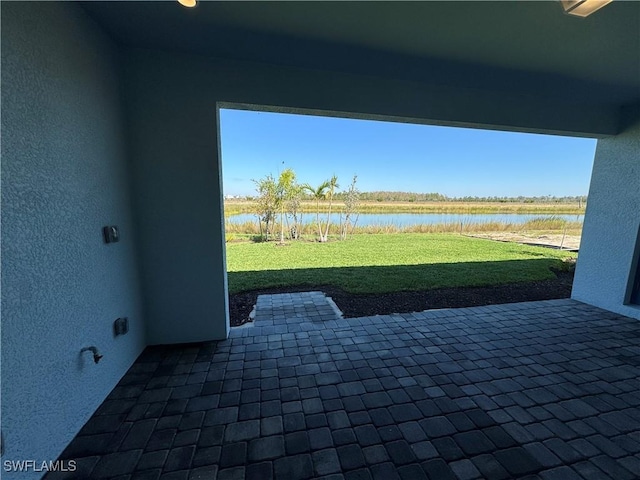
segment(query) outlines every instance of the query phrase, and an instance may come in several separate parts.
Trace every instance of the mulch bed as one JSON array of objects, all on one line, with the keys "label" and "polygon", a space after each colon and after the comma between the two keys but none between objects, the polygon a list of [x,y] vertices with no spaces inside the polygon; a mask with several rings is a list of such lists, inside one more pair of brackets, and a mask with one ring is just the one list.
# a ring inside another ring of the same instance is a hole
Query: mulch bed
[{"label": "mulch bed", "polygon": [[455,308],[552,299],[570,298],[573,279],[573,271],[554,271],[556,278],[542,281],[516,283],[485,287],[470,287],[446,288],[418,291],[383,294],[352,294],[333,286],[326,285],[264,289],[230,295],[229,302],[231,326],[238,326],[246,323],[259,294],[267,294],[309,291],[322,291],[332,299],[347,318],[398,313],[416,312],[430,309]]}]

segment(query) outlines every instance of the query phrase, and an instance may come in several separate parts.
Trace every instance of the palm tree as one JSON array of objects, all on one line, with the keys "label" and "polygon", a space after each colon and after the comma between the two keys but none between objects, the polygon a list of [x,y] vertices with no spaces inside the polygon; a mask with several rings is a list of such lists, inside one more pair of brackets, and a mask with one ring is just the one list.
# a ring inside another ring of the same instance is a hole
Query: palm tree
[{"label": "palm tree", "polygon": [[316,217],[320,240],[321,243],[327,240],[323,236],[322,226],[320,220],[319,211],[319,207],[320,201],[326,199],[326,192],[330,185],[330,181],[326,180],[320,184],[317,188],[315,188],[308,184],[306,184],[302,187],[306,190],[312,195],[316,202]]}]

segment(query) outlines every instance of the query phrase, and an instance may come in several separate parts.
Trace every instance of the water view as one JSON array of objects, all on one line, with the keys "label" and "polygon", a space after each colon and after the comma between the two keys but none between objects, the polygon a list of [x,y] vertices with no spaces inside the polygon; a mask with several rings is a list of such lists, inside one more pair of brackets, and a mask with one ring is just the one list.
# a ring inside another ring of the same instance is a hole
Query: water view
[{"label": "water view", "polygon": [[[532,220],[548,218],[559,219],[570,222],[583,222],[585,215],[566,214],[562,215],[528,214],[462,214],[440,213],[368,213],[357,216],[357,226],[363,227],[372,226],[391,226],[399,228],[404,228],[419,225],[454,224],[461,224],[465,225],[474,224],[498,223],[511,224],[523,224]],[[257,222],[256,214],[245,213],[228,216],[226,221],[232,224],[243,224],[247,222]],[[315,213],[304,213],[302,217],[302,223],[312,223],[316,221]],[[330,221],[334,224],[340,224],[340,213],[333,213]],[[326,220],[326,214],[321,214],[322,221]]]}]

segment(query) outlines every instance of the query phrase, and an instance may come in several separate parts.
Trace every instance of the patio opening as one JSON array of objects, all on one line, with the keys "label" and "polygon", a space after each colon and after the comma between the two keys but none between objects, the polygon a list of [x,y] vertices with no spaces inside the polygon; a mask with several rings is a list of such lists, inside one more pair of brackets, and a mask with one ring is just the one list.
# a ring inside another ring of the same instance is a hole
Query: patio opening
[{"label": "patio opening", "polygon": [[[219,109],[227,267],[231,326],[237,326],[277,311],[284,316],[349,317],[569,297],[579,245],[596,142],[591,139],[384,121],[225,108]],[[306,297],[291,297],[292,292],[309,292]],[[258,301],[260,295],[285,295]],[[299,312],[292,303],[292,298],[301,303]]]}]

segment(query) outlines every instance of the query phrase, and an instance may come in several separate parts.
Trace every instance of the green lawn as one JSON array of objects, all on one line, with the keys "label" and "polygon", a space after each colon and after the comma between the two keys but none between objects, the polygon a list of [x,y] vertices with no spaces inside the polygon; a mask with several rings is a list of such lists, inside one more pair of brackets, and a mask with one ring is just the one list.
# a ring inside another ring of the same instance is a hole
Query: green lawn
[{"label": "green lawn", "polygon": [[562,266],[562,259],[576,254],[546,248],[526,246],[447,234],[404,234],[356,235],[345,241],[334,241],[324,244],[313,242],[290,242],[285,246],[277,246],[274,242],[262,243],[227,243],[227,262],[230,293],[270,287],[335,285],[353,293],[377,293],[445,287],[489,285],[554,278],[549,268]]}]

